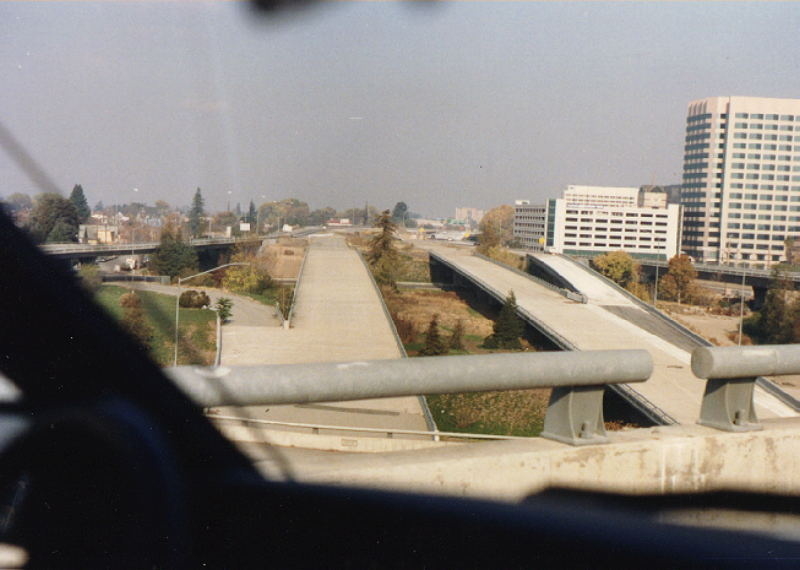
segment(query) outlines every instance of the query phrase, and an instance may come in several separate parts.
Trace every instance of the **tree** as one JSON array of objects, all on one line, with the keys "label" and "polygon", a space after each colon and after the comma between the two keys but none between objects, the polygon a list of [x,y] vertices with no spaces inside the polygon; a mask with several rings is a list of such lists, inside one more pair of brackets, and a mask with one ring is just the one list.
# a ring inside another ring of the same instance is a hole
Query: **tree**
[{"label": "tree", "polygon": [[197,237],[201,234],[203,227],[203,219],[205,215],[204,206],[204,201],[201,194],[201,189],[198,187],[194,196],[189,214],[189,228],[192,237]]},{"label": "tree", "polygon": [[514,208],[508,205],[503,205],[491,209],[484,215],[480,223],[479,228],[481,232],[479,251],[482,253],[492,247],[501,246],[506,245],[513,240],[513,230]]},{"label": "tree", "polygon": [[249,208],[248,213],[246,217],[246,221],[252,225],[251,228],[257,231],[257,228],[254,227],[257,222],[258,217],[256,208],[252,200],[251,200],[249,204]]},{"label": "tree", "polygon": [[7,208],[12,214],[32,209],[33,205],[33,201],[28,194],[20,193],[13,193],[4,200]]},{"label": "tree", "polygon": [[212,219],[212,224],[216,229],[230,227],[233,229],[238,229],[238,218],[235,213],[230,211],[217,213]]},{"label": "tree", "polygon": [[668,271],[660,281],[658,285],[659,295],[665,298],[675,300],[679,303],[690,300],[695,288],[695,281],[697,273],[688,255],[682,254],[673,257],[669,260]]},{"label": "tree", "polygon": [[156,271],[162,275],[167,275],[173,278],[181,274],[185,270],[196,271],[198,266],[198,261],[196,252],[192,247],[182,241],[180,230],[175,230],[170,223],[163,228],[159,246],[154,253],[152,258],[152,262]]},{"label": "tree", "polygon": [[[78,213],[73,204],[68,200],[55,193],[44,193],[36,196],[35,204],[30,217],[28,229],[36,242],[41,243],[46,241],[51,242],[57,239],[62,241],[73,242],[77,241],[78,227]],[[54,234],[53,231],[59,223],[58,229]]]},{"label": "tree", "polygon": [[400,224],[404,224],[405,218],[408,212],[408,207],[405,202],[397,202],[392,211],[392,219],[395,223]]},{"label": "tree", "polygon": [[447,344],[440,334],[438,327],[438,314],[434,314],[425,333],[426,340],[424,345],[419,352],[419,355],[426,356],[433,356],[445,354],[448,352],[448,348]]},{"label": "tree", "polygon": [[310,212],[308,220],[309,225],[316,226],[323,225],[329,220],[336,217],[337,213],[335,209],[331,207],[327,207],[315,210]]},{"label": "tree", "polygon": [[464,350],[463,340],[465,329],[464,324],[462,319],[459,319],[456,323],[453,330],[449,340],[449,348],[453,350]]},{"label": "tree", "polygon": [[396,224],[392,221],[389,210],[384,210],[377,219],[375,226],[381,230],[369,242],[366,259],[372,270],[377,282],[383,285],[396,286],[395,278],[397,265],[397,253],[395,245]]},{"label": "tree", "polygon": [[775,269],[771,276],[769,287],[764,304],[759,312],[746,321],[745,326],[747,334],[760,342],[768,344],[782,344],[795,342],[795,319],[798,313],[798,307],[788,301],[788,294],[793,288],[792,283],[783,272]]},{"label": "tree", "polygon": [[90,209],[82,187],[80,184],[76,184],[73,189],[70,195],[69,200],[75,207],[78,214],[78,220],[80,224],[86,223],[89,219],[91,215],[91,211]]},{"label": "tree", "polygon": [[153,329],[146,321],[141,300],[135,292],[131,291],[130,293],[125,294],[120,297],[120,304],[123,309],[122,325],[139,343],[141,347],[145,352],[150,350],[153,337]]},{"label": "tree", "polygon": [[223,324],[227,322],[230,318],[232,314],[233,301],[226,297],[220,297],[217,301],[216,305],[216,309],[218,313],[220,319]]},{"label": "tree", "polygon": [[638,283],[639,279],[639,264],[627,253],[623,251],[613,251],[596,257],[592,259],[591,264],[593,268],[622,287],[627,288],[632,283]]},{"label": "tree", "polygon": [[95,264],[88,263],[81,265],[81,266],[78,272],[81,284],[86,290],[92,294],[96,293],[102,285],[102,279],[99,267]]},{"label": "tree", "polygon": [[520,342],[520,338],[524,332],[524,323],[517,314],[517,306],[514,292],[510,291],[506,299],[498,317],[493,326],[493,333],[484,340],[484,348],[520,350],[522,347]]}]

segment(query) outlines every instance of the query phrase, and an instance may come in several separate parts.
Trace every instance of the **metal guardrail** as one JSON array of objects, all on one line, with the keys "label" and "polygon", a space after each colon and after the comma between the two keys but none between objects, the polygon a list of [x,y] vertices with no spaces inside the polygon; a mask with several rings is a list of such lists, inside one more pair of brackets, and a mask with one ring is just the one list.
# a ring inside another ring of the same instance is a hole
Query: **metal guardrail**
[{"label": "metal guardrail", "polygon": [[303,423],[256,419],[214,414],[206,414],[210,420],[227,420],[271,426],[310,429],[317,435],[320,430],[331,431],[342,431],[387,434],[387,438],[391,438],[394,434],[401,435],[411,435],[432,437],[436,442],[440,437],[446,437],[464,439],[493,440],[527,440],[531,438],[522,436],[510,436],[487,434],[479,434],[456,432],[426,431],[420,430],[376,428],[322,424]]},{"label": "metal guardrail", "polygon": [[273,405],[344,401],[389,397],[554,387],[541,436],[575,445],[606,442],[602,411],[604,385],[646,381],[653,369],[652,357],[644,350],[606,351],[553,352],[427,357],[406,359],[205,369],[185,366],[166,369],[166,373],[191,398],[202,407],[233,405]]},{"label": "metal guardrail", "polygon": [[[611,390],[617,393],[651,421],[660,425],[668,425],[678,423],[676,419],[631,387],[621,384],[608,385]],[[523,308],[518,306],[517,310],[519,315],[547,337],[557,346],[563,350],[576,351],[580,349],[548,325]],[[473,282],[478,287],[483,289],[501,303],[505,300],[505,296],[499,291],[495,289],[479,277],[462,268],[456,267],[451,263],[433,252],[429,252],[438,261]]]},{"label": "metal guardrail", "polygon": [[753,402],[753,393],[759,377],[766,375],[800,374],[800,345],[766,345],[745,347],[704,347],[696,349],[692,354],[691,367],[696,376],[707,379],[701,410],[699,423],[727,431],[748,431],[762,429],[757,419]]}]

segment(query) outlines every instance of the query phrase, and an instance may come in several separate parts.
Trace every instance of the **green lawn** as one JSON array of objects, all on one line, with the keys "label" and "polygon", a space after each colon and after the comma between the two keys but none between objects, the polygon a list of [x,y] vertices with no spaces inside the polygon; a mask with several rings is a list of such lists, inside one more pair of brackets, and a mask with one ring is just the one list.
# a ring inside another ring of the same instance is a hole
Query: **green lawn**
[{"label": "green lawn", "polygon": [[[181,308],[179,317],[181,338],[178,363],[185,364],[212,365],[214,360],[216,341],[216,314],[210,310]],[[136,291],[141,299],[147,320],[154,332],[151,355],[160,366],[172,366],[174,357],[175,313],[175,297],[147,291]],[[111,285],[103,285],[96,295],[97,301],[114,317],[119,320],[123,317],[123,310],[119,303],[119,298],[130,290],[123,287]]]}]

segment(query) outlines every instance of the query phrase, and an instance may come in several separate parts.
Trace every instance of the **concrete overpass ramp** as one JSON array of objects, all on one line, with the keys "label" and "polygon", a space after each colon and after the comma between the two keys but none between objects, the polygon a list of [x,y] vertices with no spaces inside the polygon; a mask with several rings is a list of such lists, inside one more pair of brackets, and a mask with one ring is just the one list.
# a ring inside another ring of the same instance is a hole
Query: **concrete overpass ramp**
[{"label": "concrete overpass ramp", "polygon": [[[587,267],[565,256],[540,253],[528,254],[530,262],[546,266],[588,298],[588,304],[602,309],[611,315],[607,319],[608,323],[622,321],[639,329],[643,340],[650,338],[667,343],[666,350],[682,363],[689,362],[691,351],[700,346],[707,346],[707,342],[650,306],[623,291]],[[762,388],[757,388],[754,396],[759,416],[764,418],[797,416],[797,411],[780,399],[780,389],[772,385],[770,394]],[[701,395],[703,387],[689,374],[690,379],[683,381],[676,376],[673,397],[677,400],[678,394],[688,389]],[[670,380],[662,384],[666,389],[663,395],[659,394],[656,401],[659,406],[670,399]],[[677,371],[685,369],[685,364],[672,363],[666,366]],[[645,394],[652,387],[639,386]]]},{"label": "concrete overpass ramp", "polygon": [[[675,331],[668,334],[666,325],[648,317],[647,312],[603,280],[568,260],[554,256],[546,256],[549,266],[560,273],[588,298],[587,304],[573,300],[529,276],[474,255],[471,251],[439,246],[429,246],[432,256],[465,279],[497,298],[503,298],[513,289],[522,317],[538,328],[555,332],[564,348],[579,350],[627,349],[640,348],[649,351],[654,360],[654,373],[647,382],[629,388],[627,398],[654,409],[654,414],[664,418],[663,423],[693,424],[698,420],[705,383],[694,376],[690,368],[690,352],[693,347]],[[790,417],[797,415],[794,409],[759,388],[755,397],[758,418]]]}]

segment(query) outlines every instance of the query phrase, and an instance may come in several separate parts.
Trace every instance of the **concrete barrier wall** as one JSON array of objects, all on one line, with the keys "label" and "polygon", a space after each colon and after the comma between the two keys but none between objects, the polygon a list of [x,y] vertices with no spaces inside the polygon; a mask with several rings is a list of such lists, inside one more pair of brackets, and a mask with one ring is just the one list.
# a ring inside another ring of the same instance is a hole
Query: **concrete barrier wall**
[{"label": "concrete barrier wall", "polygon": [[360,462],[356,468],[348,468],[346,463],[315,471],[304,478],[302,471],[297,475],[302,480],[515,501],[549,486],[566,486],[631,493],[662,493],[712,490],[732,488],[789,494],[800,494],[800,419],[765,420],[765,429],[757,432],[727,433],[700,426],[665,426],[610,433],[611,443],[597,446],[573,447],[542,439],[477,443],[444,448],[395,453],[370,463]]}]

